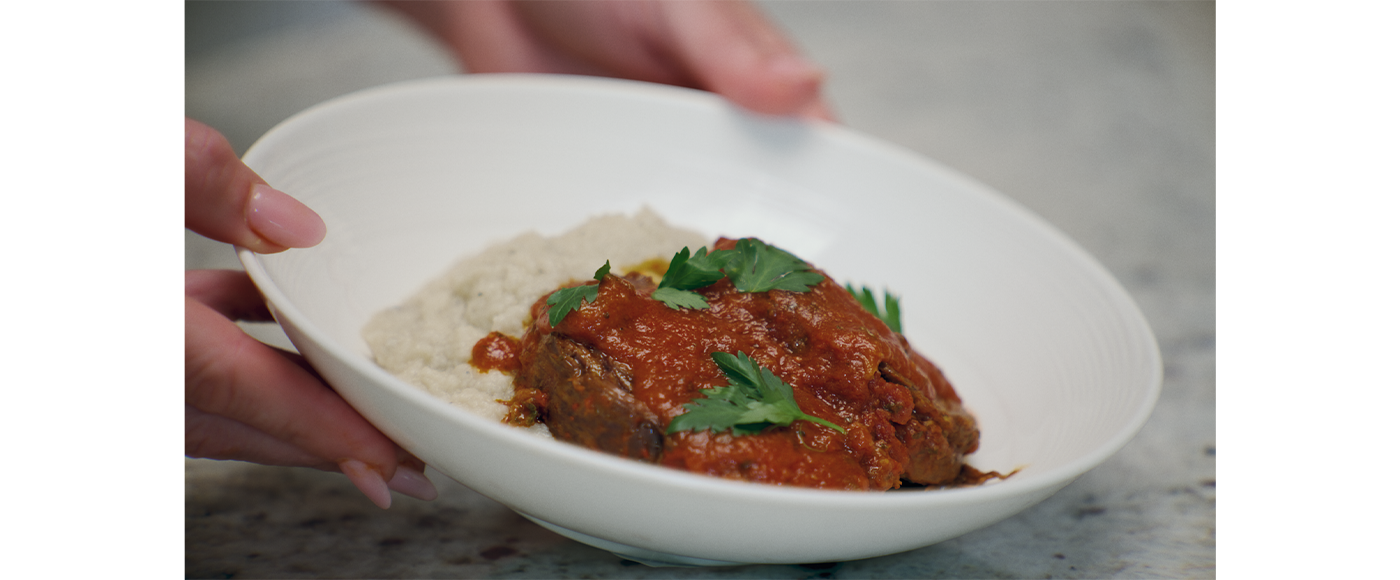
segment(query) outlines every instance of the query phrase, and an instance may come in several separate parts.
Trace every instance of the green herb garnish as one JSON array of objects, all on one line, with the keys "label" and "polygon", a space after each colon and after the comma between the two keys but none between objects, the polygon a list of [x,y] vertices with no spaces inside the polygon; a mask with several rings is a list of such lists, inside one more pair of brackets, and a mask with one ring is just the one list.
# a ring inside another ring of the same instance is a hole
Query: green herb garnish
[{"label": "green herb garnish", "polygon": [[822,281],[823,277],[820,273],[811,270],[810,266],[800,259],[785,251],[751,238],[747,238],[738,241],[724,268],[725,273],[740,292],[761,292],[776,289],[798,292],[805,292]]},{"label": "green herb garnish", "polygon": [[591,303],[595,301],[598,294],[599,286],[610,270],[610,261],[605,261],[604,265],[595,272],[594,278],[599,284],[588,284],[560,289],[546,298],[546,304],[551,306],[549,310],[549,321],[551,326],[557,326],[568,313],[579,308],[585,299]]},{"label": "green herb garnish", "polygon": [[884,307],[883,312],[878,305],[873,292],[867,287],[863,287],[858,292],[849,282],[845,287],[850,294],[855,297],[862,307],[882,321],[893,331],[897,333],[902,333],[901,317],[898,299],[886,289],[884,299]]},{"label": "green herb garnish", "polygon": [[712,254],[708,253],[706,247],[701,247],[692,257],[687,246],[674,255],[665,274],[660,282],[659,287],[667,287],[685,290],[691,290],[708,286],[724,278],[725,274],[722,270],[732,252],[718,251]]},{"label": "green herb garnish", "polygon": [[[785,251],[752,238],[737,240],[734,249],[709,252],[703,246],[692,256],[688,247],[676,253],[652,297],[673,309],[705,309],[709,307],[703,296],[693,290],[711,285],[728,276],[740,292],[764,292],[773,289],[806,292],[825,278],[800,259]],[[597,285],[586,284],[556,291],[545,302],[550,305],[549,318],[551,326],[558,325],[568,313],[580,307],[583,300],[594,301],[598,293]],[[607,263],[594,276],[600,283],[610,267]]]},{"label": "green herb garnish", "polygon": [[668,287],[655,289],[651,297],[662,302],[673,309],[687,308],[696,309],[708,309],[709,307],[703,296],[692,291]]},{"label": "green herb garnish", "polygon": [[685,308],[704,309],[709,308],[702,296],[692,290],[708,286],[724,278],[725,274],[722,270],[731,252],[719,251],[709,255],[703,246],[692,256],[687,246],[674,255],[667,270],[652,297],[663,302],[673,309]]},{"label": "green herb garnish", "polygon": [[702,296],[692,291],[712,284],[727,276],[739,292],[763,292],[775,289],[804,292],[822,281],[823,276],[800,259],[785,251],[752,238],[736,241],[735,249],[709,252],[703,246],[692,256],[687,246],[675,255],[652,297],[675,309],[683,308],[708,309]]},{"label": "green herb garnish", "polygon": [[760,366],[743,352],[734,355],[716,351],[711,357],[729,379],[729,385],[700,390],[704,396],[682,406],[687,412],[674,418],[668,426],[668,433],[709,429],[718,432],[731,429],[735,436],[754,434],[771,425],[786,426],[800,419],[824,425],[844,434],[844,429],[826,420],[803,413],[795,402],[791,386],[779,379],[769,370]]}]

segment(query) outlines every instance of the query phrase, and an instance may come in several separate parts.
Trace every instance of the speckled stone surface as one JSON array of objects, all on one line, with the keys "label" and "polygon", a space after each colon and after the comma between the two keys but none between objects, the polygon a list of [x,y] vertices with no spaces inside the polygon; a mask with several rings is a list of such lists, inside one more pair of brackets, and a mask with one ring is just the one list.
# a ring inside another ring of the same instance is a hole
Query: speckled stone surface
[{"label": "speckled stone surface", "polygon": [[[339,474],[186,459],[185,575],[198,578],[384,577],[1063,578],[1215,576],[1215,325],[1214,4],[1203,2],[774,2],[762,5],[830,75],[829,95],[843,123],[932,158],[982,181],[1046,218],[1097,257],[1139,303],[1158,336],[1166,366],[1162,398],[1143,431],[1119,453],[1054,496],[1008,520],[935,546],[871,560],[807,565],[692,569],[644,567],[554,534],[434,472],[442,497],[428,504],[398,495],[390,511],[377,510]],[[338,3],[200,3],[187,4],[186,114],[224,131],[239,152],[279,120],[322,100],[385,82],[454,73],[450,57],[406,24],[370,6]],[[186,268],[238,267],[230,249],[189,234]],[[275,328],[254,325],[249,331],[270,342],[285,342]]]}]

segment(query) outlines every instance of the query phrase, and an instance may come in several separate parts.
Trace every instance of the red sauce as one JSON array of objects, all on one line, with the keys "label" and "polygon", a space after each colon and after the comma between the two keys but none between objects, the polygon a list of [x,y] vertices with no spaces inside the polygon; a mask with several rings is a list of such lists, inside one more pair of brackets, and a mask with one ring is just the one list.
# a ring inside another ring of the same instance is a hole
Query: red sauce
[{"label": "red sauce", "polygon": [[513,373],[519,371],[521,345],[519,340],[499,332],[493,331],[473,346],[469,363],[480,372],[495,370],[508,373]]},{"label": "red sauce", "polygon": [[[745,436],[707,430],[665,434],[659,464],[693,472],[749,481],[827,488],[882,490],[901,486],[901,480],[930,485],[957,483],[964,455],[977,449],[977,426],[937,367],[907,347],[906,341],[865,310],[847,292],[828,277],[808,292],[739,293],[727,278],[699,291],[711,306],[707,310],[673,309],[649,297],[654,288],[646,278],[609,276],[600,283],[597,300],[584,305],[550,328],[543,296],[532,308],[533,321],[520,344],[518,368],[533,369],[541,336],[553,333],[588,347],[628,370],[630,394],[663,430],[703,389],[727,384],[727,379],[710,357],[710,352],[745,353],[792,386],[797,405],[805,412],[844,427],[846,434],[804,420]],[[550,400],[523,372],[516,376],[517,394],[509,422],[526,425]],[[715,249],[733,248],[733,240],[720,240]]]}]

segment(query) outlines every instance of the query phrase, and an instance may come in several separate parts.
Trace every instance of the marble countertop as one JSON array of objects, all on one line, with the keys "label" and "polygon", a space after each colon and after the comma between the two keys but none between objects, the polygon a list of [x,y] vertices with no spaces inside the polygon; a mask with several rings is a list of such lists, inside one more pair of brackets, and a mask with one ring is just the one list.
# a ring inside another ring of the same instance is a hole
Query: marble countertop
[{"label": "marble countertop", "polygon": [[[1138,302],[1156,332],[1165,361],[1165,384],[1156,411],[1138,436],[1114,456],[1049,499],[1001,523],[928,548],[869,560],[807,565],[655,570],[558,536],[435,472],[429,473],[443,494],[433,503],[397,496],[391,510],[377,510],[338,473],[186,459],[185,574],[197,578],[336,577],[467,577],[998,578],[1215,577],[1215,6],[1207,2],[1049,2],[771,2],[762,5],[829,74],[829,96],[844,124],[921,153],[987,184],[1047,219],[1098,258]],[[240,152],[275,123],[319,101],[380,83],[455,73],[450,57],[408,25],[372,6],[348,3],[194,3],[187,3],[186,114],[220,129]],[[186,233],[186,268],[238,268],[231,249]],[[249,331],[271,342],[285,341],[274,328],[254,324]]]}]

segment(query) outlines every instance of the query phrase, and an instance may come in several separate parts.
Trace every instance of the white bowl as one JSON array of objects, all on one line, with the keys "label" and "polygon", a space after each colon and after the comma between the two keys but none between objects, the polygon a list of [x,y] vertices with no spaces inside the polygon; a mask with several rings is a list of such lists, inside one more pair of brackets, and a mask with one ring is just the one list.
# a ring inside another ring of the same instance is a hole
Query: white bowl
[{"label": "white bowl", "polygon": [[[1161,359],[1151,331],[1131,299],[1100,265],[1061,234],[1009,200],[927,159],[835,125],[752,116],[707,93],[648,84],[580,77],[479,75],[410,82],[363,91],[313,107],[274,128],[251,148],[244,159],[272,185],[296,196],[323,216],[329,228],[325,241],[315,248],[265,256],[239,251],[241,259],[291,340],[339,393],[383,432],[439,471],[560,533],[637,560],[655,564],[801,563],[873,557],[923,547],[992,524],[1043,500],[1117,451],[1145,422],[1160,391]],[[983,443],[970,462],[983,469],[1022,471],[1007,480],[967,489],[874,492],[826,491],[734,482],[638,463],[543,439],[465,412],[395,378],[372,362],[360,331],[374,312],[398,304],[465,254],[531,229],[556,235],[601,212],[634,212],[647,204],[671,222],[709,235],[758,236],[809,260],[835,277],[901,293],[906,333],[915,346],[942,367],[980,423]]]}]

